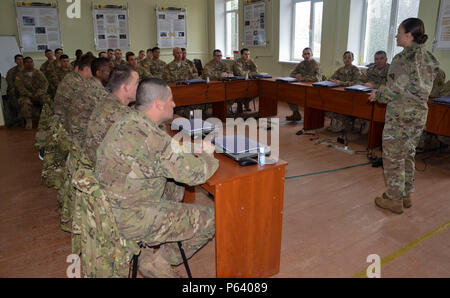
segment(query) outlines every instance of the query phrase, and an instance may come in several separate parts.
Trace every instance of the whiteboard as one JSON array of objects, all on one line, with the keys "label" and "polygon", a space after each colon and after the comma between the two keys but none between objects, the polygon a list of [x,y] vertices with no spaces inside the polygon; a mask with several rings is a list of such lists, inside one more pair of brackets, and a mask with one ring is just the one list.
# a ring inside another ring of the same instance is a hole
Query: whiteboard
[{"label": "whiteboard", "polygon": [[21,53],[18,46],[17,41],[15,36],[0,35],[0,70],[1,76],[6,78],[6,75],[9,69],[10,69],[16,65],[14,61],[14,56]]},{"label": "whiteboard", "polygon": [[20,2],[16,2],[16,12],[18,29],[21,45],[24,52],[43,52],[47,49],[53,49],[62,48],[59,19],[58,11],[55,4],[48,7],[34,6],[27,2]]},{"label": "whiteboard", "polygon": [[438,20],[437,21],[435,38],[434,43],[434,48],[438,50],[446,50],[450,49],[450,0],[441,0],[440,4]]}]

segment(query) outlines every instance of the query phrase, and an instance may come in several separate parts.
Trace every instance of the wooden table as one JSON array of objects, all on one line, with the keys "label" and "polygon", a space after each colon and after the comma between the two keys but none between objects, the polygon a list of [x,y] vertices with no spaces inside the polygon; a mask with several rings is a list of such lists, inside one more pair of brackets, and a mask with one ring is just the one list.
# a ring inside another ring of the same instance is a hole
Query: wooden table
[{"label": "wooden table", "polygon": [[[219,161],[219,167],[217,171],[202,187],[214,196],[215,206],[216,233],[215,237],[216,251],[216,276],[223,278],[246,278],[250,277],[259,278],[269,277],[278,273],[280,264],[284,187],[285,170],[287,163],[281,160],[273,165],[240,167],[238,163],[222,154],[214,154]],[[184,202],[192,202],[195,195],[192,188],[187,188]]]}]

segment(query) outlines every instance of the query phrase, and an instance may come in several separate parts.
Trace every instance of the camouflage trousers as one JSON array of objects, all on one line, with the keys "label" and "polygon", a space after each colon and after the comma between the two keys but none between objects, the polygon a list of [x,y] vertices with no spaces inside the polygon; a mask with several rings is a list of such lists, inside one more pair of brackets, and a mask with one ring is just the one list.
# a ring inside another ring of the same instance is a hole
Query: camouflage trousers
[{"label": "camouflage trousers", "polygon": [[89,159],[79,147],[73,144],[67,157],[66,164],[64,171],[63,176],[61,187],[58,192],[58,202],[60,221],[60,228],[64,231],[68,232],[72,232],[72,222],[75,203],[74,200],[74,194],[75,190],[72,183],[72,179],[76,171],[81,167],[89,169],[92,169],[94,166]]},{"label": "camouflage trousers", "polygon": [[49,137],[50,126],[51,124],[53,113],[51,106],[48,104],[44,104],[42,109],[38,126],[38,129],[37,133],[35,137],[35,148],[38,150],[44,149],[46,145],[47,141]]},{"label": "camouflage trousers", "polygon": [[69,136],[57,117],[53,116],[48,134],[48,138],[45,147],[45,153],[43,161],[42,178],[49,187],[53,187],[58,190],[63,186],[63,179],[66,162],[70,147],[70,143]]},{"label": "camouflage trousers", "polygon": [[341,114],[330,112],[326,112],[326,116],[331,119],[330,129],[334,132],[339,132],[345,129],[350,129],[352,125],[354,118],[355,117],[348,116]]},{"label": "camouflage trousers", "polygon": [[33,104],[30,98],[26,97],[19,97],[18,100],[18,102],[20,106],[20,112],[22,117],[26,119],[28,119],[32,118],[32,114]]},{"label": "camouflage trousers", "polygon": [[292,112],[299,112],[299,108],[297,104],[293,104],[289,103],[288,104]]},{"label": "camouflage trousers", "polygon": [[392,123],[386,123],[383,132],[383,158],[384,176],[386,187],[386,194],[390,199],[397,200],[402,200],[408,195],[414,192],[415,160],[416,148],[419,142],[424,129],[424,125],[408,126]]}]

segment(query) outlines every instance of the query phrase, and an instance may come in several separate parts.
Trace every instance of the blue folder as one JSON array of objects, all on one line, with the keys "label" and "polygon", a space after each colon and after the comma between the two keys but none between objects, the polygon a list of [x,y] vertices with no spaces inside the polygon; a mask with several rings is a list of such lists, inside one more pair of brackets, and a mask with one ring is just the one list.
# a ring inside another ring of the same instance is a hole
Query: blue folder
[{"label": "blue folder", "polygon": [[433,102],[439,104],[443,104],[450,105],[450,96],[447,96],[445,97],[434,99],[433,98]]},{"label": "blue folder", "polygon": [[322,82],[313,83],[312,86],[317,87],[332,88],[339,87],[339,84],[329,81],[320,81]]},{"label": "blue folder", "polygon": [[288,83],[297,82],[299,81],[295,78],[289,77],[280,77],[275,80],[278,82],[286,82]]},{"label": "blue folder", "polygon": [[361,85],[352,85],[354,86],[350,86],[343,89],[351,91],[362,92],[367,93],[372,91],[373,89],[373,88]]}]

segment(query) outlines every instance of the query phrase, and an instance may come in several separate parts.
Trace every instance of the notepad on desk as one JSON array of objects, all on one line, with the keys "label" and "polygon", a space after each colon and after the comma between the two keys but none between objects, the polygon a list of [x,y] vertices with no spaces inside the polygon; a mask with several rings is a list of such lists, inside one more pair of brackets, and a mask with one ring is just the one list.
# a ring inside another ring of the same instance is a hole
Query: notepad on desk
[{"label": "notepad on desk", "polygon": [[285,82],[290,83],[297,82],[299,81],[295,78],[289,77],[279,77],[275,80],[278,82]]},{"label": "notepad on desk", "polygon": [[336,83],[331,81],[320,81],[322,82],[317,82],[312,84],[312,86],[316,87],[331,88],[339,87],[339,84]]},{"label": "notepad on desk", "polygon": [[343,89],[351,91],[362,92],[367,93],[372,91],[373,89],[373,88],[361,85],[352,85],[354,86],[350,86]]},{"label": "notepad on desk", "polygon": [[189,80],[178,82],[177,81],[177,85],[184,85],[201,84],[205,84],[207,83],[206,80],[204,80],[200,78],[197,78]]},{"label": "notepad on desk", "polygon": [[272,78],[272,76],[268,74],[253,74],[255,75],[251,75],[250,78],[255,79],[261,79],[268,78]]},{"label": "notepad on desk", "polygon": [[445,97],[433,99],[433,103],[441,104],[450,105],[450,96],[447,96]]}]

